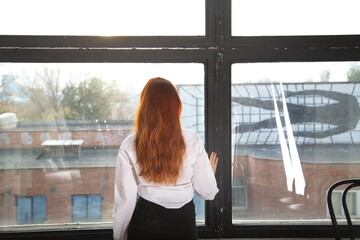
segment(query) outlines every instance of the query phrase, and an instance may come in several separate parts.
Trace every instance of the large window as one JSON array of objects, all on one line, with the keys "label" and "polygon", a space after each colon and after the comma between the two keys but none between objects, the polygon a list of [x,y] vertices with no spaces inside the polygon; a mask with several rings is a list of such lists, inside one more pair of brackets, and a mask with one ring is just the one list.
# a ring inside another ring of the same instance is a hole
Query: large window
[{"label": "large window", "polygon": [[20,196],[16,198],[17,204],[16,224],[42,224],[46,222],[47,216],[47,206],[46,197],[44,196],[32,196],[22,197]]},{"label": "large window", "polygon": [[[359,122],[360,80],[360,34],[357,24],[358,0],[331,1],[233,0],[139,1],[83,1],[1,0],[0,56],[0,239],[26,239],[31,238],[60,239],[64,233],[69,239],[111,239],[112,232],[111,214],[113,203],[114,168],[118,149],[123,139],[131,133],[140,91],[148,79],[160,76],[168,79],[176,85],[183,103],[182,126],[200,134],[207,151],[216,151],[220,158],[216,176],[220,191],[214,201],[204,201],[195,196],[197,224],[200,238],[333,238],[325,198],[328,187],[339,180],[360,177],[359,147],[360,139]],[[358,189],[353,189],[348,200],[356,224],[359,219]]]}]

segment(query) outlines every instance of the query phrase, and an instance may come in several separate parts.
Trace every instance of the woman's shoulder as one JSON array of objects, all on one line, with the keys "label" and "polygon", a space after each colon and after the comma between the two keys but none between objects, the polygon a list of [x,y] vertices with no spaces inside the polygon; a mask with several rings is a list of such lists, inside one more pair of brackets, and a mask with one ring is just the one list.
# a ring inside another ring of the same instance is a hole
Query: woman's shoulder
[{"label": "woman's shoulder", "polygon": [[182,129],[182,133],[185,141],[188,142],[194,142],[194,141],[196,142],[200,140],[200,139],[199,135],[195,132],[191,130],[187,129]]},{"label": "woman's shoulder", "polygon": [[192,137],[197,136],[197,133],[191,130],[187,129],[182,129],[183,136],[186,137]]},{"label": "woman's shoulder", "polygon": [[132,150],[134,147],[135,135],[136,134],[132,133],[126,137],[122,142],[120,147],[127,150]]}]

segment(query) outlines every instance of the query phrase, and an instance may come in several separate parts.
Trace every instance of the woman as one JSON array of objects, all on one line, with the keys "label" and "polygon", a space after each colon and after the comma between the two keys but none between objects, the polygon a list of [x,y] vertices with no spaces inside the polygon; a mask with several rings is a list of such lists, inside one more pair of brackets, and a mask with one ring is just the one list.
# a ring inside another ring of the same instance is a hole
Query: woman
[{"label": "woman", "polygon": [[216,153],[212,153],[209,160],[199,136],[193,132],[181,129],[180,120],[182,105],[175,87],[168,80],[161,78],[153,78],[148,81],[143,90],[140,97],[140,102],[135,121],[135,133],[126,138],[121,144],[117,158],[115,178],[113,219],[114,240],[153,239],[182,239],[190,240],[197,239],[195,220],[195,210],[193,201],[194,193],[207,200],[213,200],[218,191],[216,181],[214,176],[218,160]]}]

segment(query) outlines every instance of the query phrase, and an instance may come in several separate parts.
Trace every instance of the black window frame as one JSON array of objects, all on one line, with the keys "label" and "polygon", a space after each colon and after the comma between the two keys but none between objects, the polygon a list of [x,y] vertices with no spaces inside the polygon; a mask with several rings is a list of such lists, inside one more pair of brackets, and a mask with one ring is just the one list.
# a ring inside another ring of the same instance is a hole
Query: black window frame
[{"label": "black window frame", "polygon": [[[216,149],[221,159],[216,176],[220,191],[215,200],[206,203],[206,225],[198,227],[199,238],[261,238],[320,238],[333,237],[332,225],[256,225],[236,226],[232,224],[231,198],[231,65],[235,63],[280,62],[360,61],[360,35],[320,36],[279,36],[251,37],[231,36],[231,0],[206,0],[206,36],[117,36],[113,37],[83,36],[0,36],[0,62],[41,62],[52,63],[56,62],[85,63],[120,62],[147,63],[203,63],[205,70],[205,144],[207,149]],[[5,232],[0,233],[0,239],[61,239],[65,237],[69,239],[112,239],[112,229],[65,229],[51,231],[41,230],[37,231]]]}]

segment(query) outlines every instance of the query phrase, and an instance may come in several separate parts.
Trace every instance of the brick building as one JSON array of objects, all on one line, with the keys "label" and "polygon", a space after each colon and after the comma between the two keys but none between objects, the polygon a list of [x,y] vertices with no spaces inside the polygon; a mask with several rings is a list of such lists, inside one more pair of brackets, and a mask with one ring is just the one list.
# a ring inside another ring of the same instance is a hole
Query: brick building
[{"label": "brick building", "polygon": [[[100,130],[96,128],[88,126],[84,128],[71,126],[46,126],[46,128],[37,126],[24,126],[20,124],[16,130],[6,131],[1,132],[0,149],[1,155],[0,166],[0,189],[1,193],[0,198],[0,225],[9,225],[31,223],[44,223],[48,224],[61,223],[69,223],[80,220],[85,222],[94,221],[111,222],[111,214],[113,203],[114,170],[118,147],[123,139],[130,133],[131,129],[125,125],[111,125],[111,129]],[[66,140],[83,140],[80,155],[68,155],[65,147],[61,147],[63,154],[46,151],[42,143],[48,139]],[[25,209],[19,210],[20,206]]]}]

